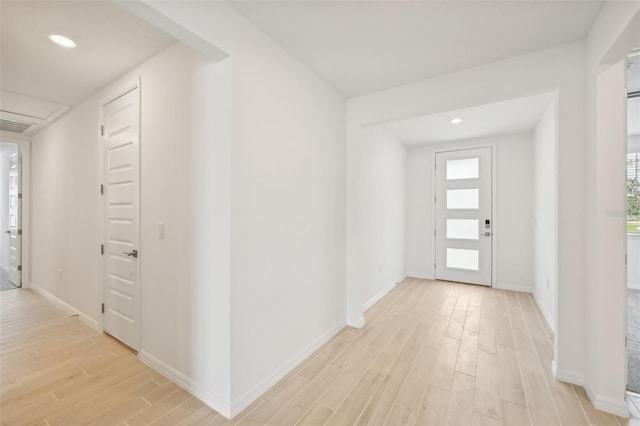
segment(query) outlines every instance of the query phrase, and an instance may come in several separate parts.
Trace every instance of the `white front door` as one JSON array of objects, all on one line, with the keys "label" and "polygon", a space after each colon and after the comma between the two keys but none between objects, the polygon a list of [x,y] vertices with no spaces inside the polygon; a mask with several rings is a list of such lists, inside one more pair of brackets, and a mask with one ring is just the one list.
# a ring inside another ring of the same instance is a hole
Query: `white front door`
[{"label": "white front door", "polygon": [[139,348],[139,292],[138,269],[139,229],[139,172],[140,132],[139,89],[135,89],[102,106],[102,135],[104,182],[103,194],[104,204],[104,307],[104,330],[134,349]]},{"label": "white front door", "polygon": [[21,203],[22,199],[21,188],[21,159],[18,151],[10,156],[9,179],[9,236],[10,240],[9,245],[9,279],[16,287],[21,287],[22,276],[21,253],[22,232],[21,221]]},{"label": "white front door", "polygon": [[436,256],[435,279],[485,285],[491,286],[492,273],[492,147],[442,152],[436,153],[435,238],[435,250]]}]

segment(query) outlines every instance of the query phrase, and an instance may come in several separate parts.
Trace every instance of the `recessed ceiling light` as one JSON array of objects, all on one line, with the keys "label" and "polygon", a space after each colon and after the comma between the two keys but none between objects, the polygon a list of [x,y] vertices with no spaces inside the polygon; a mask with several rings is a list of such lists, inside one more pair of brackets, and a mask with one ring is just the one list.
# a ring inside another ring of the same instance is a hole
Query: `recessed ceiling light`
[{"label": "recessed ceiling light", "polygon": [[455,118],[449,121],[451,122],[449,123],[454,124],[459,124],[463,122],[463,119],[461,118]]},{"label": "recessed ceiling light", "polygon": [[53,42],[63,47],[68,48],[74,48],[77,46],[76,42],[75,42],[67,37],[61,35],[55,34],[51,34],[53,35],[49,35],[49,39]]}]

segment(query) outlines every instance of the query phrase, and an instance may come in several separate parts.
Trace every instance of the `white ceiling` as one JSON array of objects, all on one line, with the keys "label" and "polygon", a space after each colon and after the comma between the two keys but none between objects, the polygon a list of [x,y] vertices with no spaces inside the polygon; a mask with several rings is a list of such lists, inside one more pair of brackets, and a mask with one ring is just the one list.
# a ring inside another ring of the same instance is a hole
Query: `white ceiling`
[{"label": "white ceiling", "polygon": [[585,38],[602,6],[601,1],[526,1],[520,0],[490,1],[231,1],[233,6],[279,44],[299,59],[346,96],[356,96],[534,51],[552,46]]},{"label": "white ceiling", "polygon": [[[553,94],[541,94],[532,96],[458,110],[413,118],[383,124],[383,127],[407,146],[414,146],[508,134],[526,133],[534,130],[542,116],[553,100]],[[454,125],[449,121],[454,118],[462,118],[464,122]]]},{"label": "white ceiling", "polygon": [[[111,1],[1,1],[0,6],[0,65],[0,87],[3,91],[64,105],[75,105],[142,62],[170,45],[175,40],[152,26],[132,16]],[[76,49],[65,49],[50,42],[47,36],[53,33],[65,35],[79,43]]]}]

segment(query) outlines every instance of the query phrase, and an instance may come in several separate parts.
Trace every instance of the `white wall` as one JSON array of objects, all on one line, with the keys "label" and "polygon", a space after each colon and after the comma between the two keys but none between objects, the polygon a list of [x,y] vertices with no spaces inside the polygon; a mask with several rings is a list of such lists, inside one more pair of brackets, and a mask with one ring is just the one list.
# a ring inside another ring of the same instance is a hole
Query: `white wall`
[{"label": "white wall", "polygon": [[626,249],[624,171],[626,128],[624,85],[625,72],[624,59],[631,49],[640,45],[640,2],[610,2],[604,6],[589,35],[588,41],[587,82],[587,136],[585,145],[587,169],[589,173],[584,177],[586,183],[592,190],[588,192],[586,208],[587,221],[596,232],[588,232],[587,270],[586,327],[589,332],[585,350],[588,355],[587,365],[584,372],[585,388],[595,406],[602,409],[623,414],[628,411],[625,404],[626,352],[624,342],[626,331],[626,272],[623,260]]},{"label": "white wall", "polygon": [[[537,94],[558,91],[558,144],[557,151],[558,171],[558,259],[558,306],[583,306],[584,286],[584,174],[583,145],[585,137],[585,99],[584,95],[585,55],[585,43],[572,43],[525,55],[355,98],[348,100],[347,230],[348,288],[348,318],[359,318],[363,299],[358,284],[361,271],[351,266],[358,255],[358,245],[363,233],[359,223],[360,211],[359,180],[361,161],[366,145],[366,134],[362,131],[363,125],[393,121],[404,118],[454,110]],[[583,310],[566,308],[557,313],[555,359],[559,369],[582,372],[584,367]]]},{"label": "white wall", "polygon": [[533,204],[532,200],[533,186],[531,154],[532,154],[532,135],[527,134],[507,135],[409,148],[408,153],[407,182],[407,243],[406,247],[408,275],[433,278],[433,249],[434,245],[433,228],[433,158],[435,150],[460,149],[484,146],[495,143],[496,155],[496,208],[493,225],[494,239],[494,255],[496,259],[497,269],[494,273],[495,288],[504,288],[522,291],[531,291],[532,287],[533,226],[532,219]]},{"label": "white wall", "polygon": [[[100,190],[99,102],[118,93],[123,83],[142,78],[141,205],[140,281],[141,291],[141,357],[178,372],[203,392],[195,393],[207,402],[228,401],[229,377],[228,299],[223,300],[229,284],[224,278],[228,273],[228,213],[229,208],[224,186],[230,186],[223,170],[228,169],[228,140],[220,134],[223,123],[203,111],[215,112],[217,103],[225,100],[225,86],[217,87],[226,64],[213,64],[201,55],[181,44],[175,44],[143,64],[121,79],[88,99],[34,137],[32,151],[32,203],[33,255],[32,282],[95,321],[101,323],[99,307],[102,300],[101,258],[100,254],[102,205]],[[157,239],[157,225],[160,221],[166,224],[166,240]]]},{"label": "white wall", "polygon": [[365,215],[362,216],[363,226],[367,231],[362,246],[362,263],[364,272],[363,293],[365,308],[370,306],[406,277],[405,270],[405,186],[406,150],[403,144],[381,127],[371,127],[369,136],[367,156],[364,167],[362,194]]},{"label": "white wall", "polygon": [[632,48],[640,46],[640,1],[606,3],[591,30],[587,43],[586,127],[587,131],[584,147],[586,153],[585,184],[588,188],[585,209],[588,226],[585,230],[588,250],[586,254],[585,341],[586,364],[582,376],[585,388],[596,408],[623,415],[627,413],[625,398],[626,364],[626,270],[624,259],[626,248],[625,218],[626,198],[624,173],[626,148],[625,77],[624,59]]},{"label": "white wall", "polygon": [[433,209],[433,147],[428,146],[424,147],[411,147],[407,149],[406,186],[406,208],[405,257],[407,275],[411,277],[430,279],[434,278],[433,266],[434,262]]},{"label": "white wall", "polygon": [[[142,345],[156,358],[190,377],[221,365],[227,375],[216,381],[213,371],[204,387],[216,394],[221,406],[214,407],[225,414],[236,414],[345,325],[345,124],[345,99],[262,33],[230,6],[222,2],[193,2],[188,8],[177,2],[148,2],[135,13],[177,34],[186,34],[201,47],[207,43],[228,54],[225,72],[231,109],[224,111],[201,110],[175,93],[185,82],[167,82],[163,76],[174,74],[173,65],[164,73],[143,77],[143,92],[174,114],[174,124],[156,129],[143,127],[143,255],[156,259],[157,269],[143,271],[143,281],[155,284],[154,295],[142,294],[155,303],[143,311]],[[186,121],[189,114],[213,121],[224,112],[230,126],[227,134],[232,142],[226,147],[212,148],[199,144],[183,145],[192,126]],[[152,243],[159,220],[167,224],[167,235],[174,235],[180,253],[167,249],[168,241]],[[190,251],[189,235],[204,235],[201,244],[209,243],[209,249],[225,251],[212,258],[208,252]],[[206,345],[204,353],[182,352],[196,341]],[[42,259],[45,271],[57,269],[58,259]],[[189,188],[209,193],[205,199],[189,198]],[[212,340],[202,328],[207,324],[222,333]],[[61,295],[67,287],[57,289],[48,272],[41,277]],[[219,215],[212,229],[204,207]],[[225,161],[213,161],[199,155],[221,153]],[[199,263],[190,269],[178,267],[191,259]],[[203,285],[192,284],[197,276],[208,279]],[[205,309],[222,318],[212,322]],[[187,372],[194,363],[190,357],[197,357],[197,370]],[[167,88],[155,91],[155,83],[162,81]],[[53,159],[65,163],[60,154],[48,153]],[[219,266],[219,279],[209,275]],[[182,294],[175,282],[185,282]],[[174,312],[181,320],[177,321],[165,312]],[[227,354],[216,359],[217,352],[221,348]],[[153,91],[144,81],[153,82]],[[191,148],[191,163],[186,163]]]},{"label": "white wall", "polygon": [[555,330],[556,305],[557,255],[557,197],[556,156],[557,134],[556,107],[555,102],[549,106],[535,129],[533,146],[534,186],[533,196],[534,204],[534,247],[533,294],[542,312],[550,327]]}]

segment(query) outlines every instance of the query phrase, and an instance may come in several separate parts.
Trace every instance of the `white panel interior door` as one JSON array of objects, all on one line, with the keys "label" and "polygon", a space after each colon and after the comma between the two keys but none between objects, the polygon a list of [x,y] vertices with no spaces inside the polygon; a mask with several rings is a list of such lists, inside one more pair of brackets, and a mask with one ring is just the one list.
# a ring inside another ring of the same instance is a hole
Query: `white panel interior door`
[{"label": "white panel interior door", "polygon": [[485,148],[440,152],[436,153],[435,242],[436,263],[435,275],[436,279],[491,286],[492,273],[492,147]]},{"label": "white panel interior door", "polygon": [[21,214],[21,203],[22,199],[21,192],[21,158],[19,152],[10,156],[9,179],[9,254],[9,279],[16,287],[21,287],[22,276],[21,255],[22,237]]},{"label": "white panel interior door", "polygon": [[102,106],[102,133],[104,184],[104,284],[104,330],[134,349],[139,348],[139,292],[138,269],[139,227],[139,173],[140,129],[139,90],[137,88]]}]

